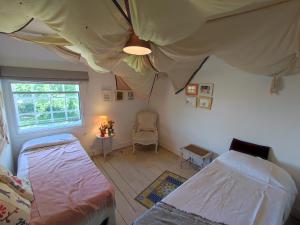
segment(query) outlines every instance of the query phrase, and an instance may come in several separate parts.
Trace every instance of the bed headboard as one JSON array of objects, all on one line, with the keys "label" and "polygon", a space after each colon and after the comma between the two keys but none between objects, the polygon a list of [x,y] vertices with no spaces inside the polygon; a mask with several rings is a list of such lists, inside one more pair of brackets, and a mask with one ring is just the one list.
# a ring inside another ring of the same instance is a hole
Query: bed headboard
[{"label": "bed headboard", "polygon": [[259,145],[243,141],[233,138],[232,143],[231,141],[230,149],[228,150],[233,150],[247,154],[257,157],[260,157],[266,160],[268,159],[269,152],[271,147]]}]

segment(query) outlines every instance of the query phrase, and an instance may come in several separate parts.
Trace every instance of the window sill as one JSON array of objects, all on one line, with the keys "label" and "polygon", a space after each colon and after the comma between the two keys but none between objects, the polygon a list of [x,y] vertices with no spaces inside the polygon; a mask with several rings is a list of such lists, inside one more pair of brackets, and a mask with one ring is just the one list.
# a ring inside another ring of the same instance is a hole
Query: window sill
[{"label": "window sill", "polygon": [[70,128],[78,127],[82,127],[82,120],[71,123],[65,124],[64,124],[48,125],[38,127],[30,128],[19,128],[17,134],[20,135],[33,133],[42,132],[46,132],[52,130],[50,131],[58,130],[62,130]]}]

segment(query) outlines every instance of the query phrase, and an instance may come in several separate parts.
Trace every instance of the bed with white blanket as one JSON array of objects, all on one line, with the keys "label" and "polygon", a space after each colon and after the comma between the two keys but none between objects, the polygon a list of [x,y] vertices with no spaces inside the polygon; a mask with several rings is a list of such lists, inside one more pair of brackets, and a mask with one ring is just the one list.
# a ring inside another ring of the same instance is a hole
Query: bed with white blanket
[{"label": "bed with white blanket", "polygon": [[233,225],[282,225],[287,220],[297,194],[297,190],[294,182],[290,176],[285,170],[266,160],[235,151],[228,151],[217,158],[208,166],[189,179],[182,185],[152,208],[135,221],[134,225],[162,225],[171,224],[182,225],[186,224],[193,225],[218,225],[222,224]]},{"label": "bed with white blanket", "polygon": [[29,179],[33,190],[34,198],[32,205],[30,225],[115,225],[115,216],[114,211],[115,207],[114,192],[112,185],[106,179],[90,159],[77,138],[70,134],[61,134],[34,139],[29,141],[24,144],[19,156],[18,165],[18,176]]}]

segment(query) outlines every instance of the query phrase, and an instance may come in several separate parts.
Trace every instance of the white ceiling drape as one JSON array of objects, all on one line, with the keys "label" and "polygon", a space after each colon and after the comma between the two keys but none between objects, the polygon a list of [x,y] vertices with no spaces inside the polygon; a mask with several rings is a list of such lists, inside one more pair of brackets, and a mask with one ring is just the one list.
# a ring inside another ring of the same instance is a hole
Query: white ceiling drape
[{"label": "white ceiling drape", "polygon": [[[10,33],[23,27],[33,18],[44,23],[52,29],[58,36],[52,35],[57,42],[76,47],[76,52],[86,59],[89,65],[97,71],[111,71],[122,77],[129,86],[141,96],[146,97],[150,93],[157,71],[166,74],[172,81],[175,91],[182,89],[189,81],[191,77],[208,56],[214,54],[233,66],[252,73],[277,77],[299,73],[299,21],[300,0],[228,0],[224,1],[214,0],[163,0],[129,0],[132,27],[112,0],[93,0],[89,1],[75,0],[0,0],[0,32]],[[149,57],[129,56],[123,53],[122,49],[133,30],[140,38],[151,42],[152,53]],[[46,38],[50,36],[42,33],[40,34]],[[46,44],[51,44],[51,40],[47,39]],[[45,41],[38,38],[39,43]],[[276,88],[271,89],[276,93]],[[124,4],[120,5],[124,8]]]}]

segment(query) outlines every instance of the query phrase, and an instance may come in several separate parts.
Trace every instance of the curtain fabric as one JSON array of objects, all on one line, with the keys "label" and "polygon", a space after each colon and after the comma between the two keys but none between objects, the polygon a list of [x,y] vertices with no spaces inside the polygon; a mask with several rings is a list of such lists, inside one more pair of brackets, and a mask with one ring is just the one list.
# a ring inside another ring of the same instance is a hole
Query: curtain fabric
[{"label": "curtain fabric", "polygon": [[[299,64],[299,21],[300,0],[228,0],[224,1],[214,0],[182,0],[151,0],[129,0],[132,24],[132,28],[112,0],[93,0],[86,2],[78,0],[0,0],[0,32],[10,32],[23,26],[32,18],[43,22],[56,32],[57,36],[44,36],[31,41],[41,44],[68,45],[75,46],[78,52],[94,70],[101,72],[111,71],[120,76],[137,93],[144,97],[149,96],[156,72],[165,73],[172,81],[175,91],[182,89],[188,82],[193,74],[208,56],[214,54],[235,67],[255,74],[275,77],[294,74],[300,71]],[[149,57],[150,61],[144,57],[123,54],[122,49],[133,31],[142,39],[151,42],[152,53]],[[273,85],[270,91],[275,92],[278,85]],[[123,3],[120,8],[125,8]]]}]

